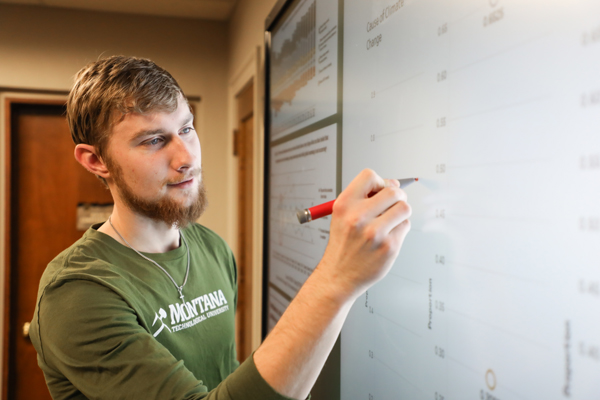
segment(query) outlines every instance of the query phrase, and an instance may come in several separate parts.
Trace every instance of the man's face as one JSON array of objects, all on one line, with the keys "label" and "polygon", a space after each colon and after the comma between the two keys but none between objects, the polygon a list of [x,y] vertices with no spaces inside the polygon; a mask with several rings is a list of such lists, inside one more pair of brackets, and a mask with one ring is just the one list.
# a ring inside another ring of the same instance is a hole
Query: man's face
[{"label": "man's face", "polygon": [[163,221],[169,225],[182,227],[199,218],[206,206],[206,194],[202,180],[201,167],[201,153],[199,139],[193,127],[193,117],[185,100],[180,96],[177,109],[171,113],[165,112],[156,112],[145,115],[133,113],[128,114],[113,127],[104,161],[110,173],[109,185],[114,195],[118,196],[129,209],[154,220]]}]

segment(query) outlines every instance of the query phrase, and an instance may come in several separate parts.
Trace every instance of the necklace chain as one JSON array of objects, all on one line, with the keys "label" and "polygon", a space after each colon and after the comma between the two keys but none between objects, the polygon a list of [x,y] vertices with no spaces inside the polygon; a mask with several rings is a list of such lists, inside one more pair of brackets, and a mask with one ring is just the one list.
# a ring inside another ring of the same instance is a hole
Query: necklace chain
[{"label": "necklace chain", "polygon": [[187,283],[190,267],[190,255],[189,246],[181,230],[179,230],[180,236],[186,247],[187,253],[187,265],[186,272],[183,283],[180,287],[171,275],[167,271],[167,270],[160,265],[155,261],[146,256],[134,248],[116,229],[112,223],[110,215],[108,221],[112,228],[117,234],[124,242],[127,246],[133,250],[143,258],[147,260],[152,263],[165,273],[168,277],[173,283],[177,289],[181,299],[184,303],[184,296],[182,292],[183,288]]}]

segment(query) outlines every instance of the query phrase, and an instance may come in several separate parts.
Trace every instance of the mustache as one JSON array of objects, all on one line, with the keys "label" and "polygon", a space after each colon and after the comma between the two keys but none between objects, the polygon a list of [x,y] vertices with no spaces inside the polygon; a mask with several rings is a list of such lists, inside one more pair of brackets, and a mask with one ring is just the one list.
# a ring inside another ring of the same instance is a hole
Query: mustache
[{"label": "mustache", "polygon": [[180,183],[196,177],[201,176],[202,171],[200,167],[196,167],[188,171],[173,179],[167,181],[166,184],[178,184]]}]

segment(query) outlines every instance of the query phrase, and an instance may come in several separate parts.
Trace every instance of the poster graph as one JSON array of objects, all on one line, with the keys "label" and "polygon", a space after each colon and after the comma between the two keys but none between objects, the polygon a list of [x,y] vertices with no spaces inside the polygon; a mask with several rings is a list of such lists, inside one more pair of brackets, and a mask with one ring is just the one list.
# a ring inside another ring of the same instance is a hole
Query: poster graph
[{"label": "poster graph", "polygon": [[299,224],[296,214],[297,211],[335,199],[336,195],[336,174],[337,126],[334,124],[271,147],[271,185],[269,219],[270,238],[269,249],[269,295],[272,300],[269,304],[268,317],[269,331],[275,325],[282,313],[321,259],[329,238],[329,217],[316,220],[308,224]]},{"label": "poster graph", "polygon": [[336,113],[337,109],[337,86],[338,44],[337,3],[330,1],[302,0],[289,10],[288,15],[273,31],[271,49],[270,99],[271,139],[276,140],[306,126],[310,125]]}]

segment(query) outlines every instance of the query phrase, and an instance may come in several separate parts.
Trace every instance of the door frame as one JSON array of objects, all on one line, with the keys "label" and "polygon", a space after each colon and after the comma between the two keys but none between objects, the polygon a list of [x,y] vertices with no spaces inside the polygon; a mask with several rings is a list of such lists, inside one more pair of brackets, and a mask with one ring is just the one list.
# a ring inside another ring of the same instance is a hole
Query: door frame
[{"label": "door frame", "polygon": [[262,46],[257,46],[248,56],[243,64],[230,80],[228,91],[228,145],[230,150],[228,154],[228,176],[227,189],[230,194],[229,198],[233,199],[229,205],[228,241],[235,254],[239,246],[238,239],[238,190],[237,185],[238,179],[237,160],[233,155],[234,137],[233,132],[237,127],[239,120],[237,108],[236,96],[252,82],[254,86],[253,111],[254,120],[253,124],[254,138],[252,160],[253,158],[252,216],[253,220],[252,229],[252,252],[250,282],[252,289],[252,296],[249,300],[249,310],[252,314],[250,334],[250,341],[253,351],[260,345],[262,338],[262,290],[263,224],[264,153],[263,105],[262,101],[264,89],[264,78],[262,63]]},{"label": "door frame", "polygon": [[32,93],[28,91],[26,93],[20,92],[0,92],[0,159],[4,159],[0,164],[0,298],[3,302],[0,311],[4,313],[0,318],[0,333],[2,337],[2,344],[0,348],[0,370],[2,398],[7,398],[9,383],[9,338],[10,320],[11,270],[10,259],[11,239],[10,235],[11,227],[11,206],[10,202],[11,194],[11,146],[13,134],[11,130],[11,108],[13,104],[65,105],[67,98],[67,94],[54,94]]}]

